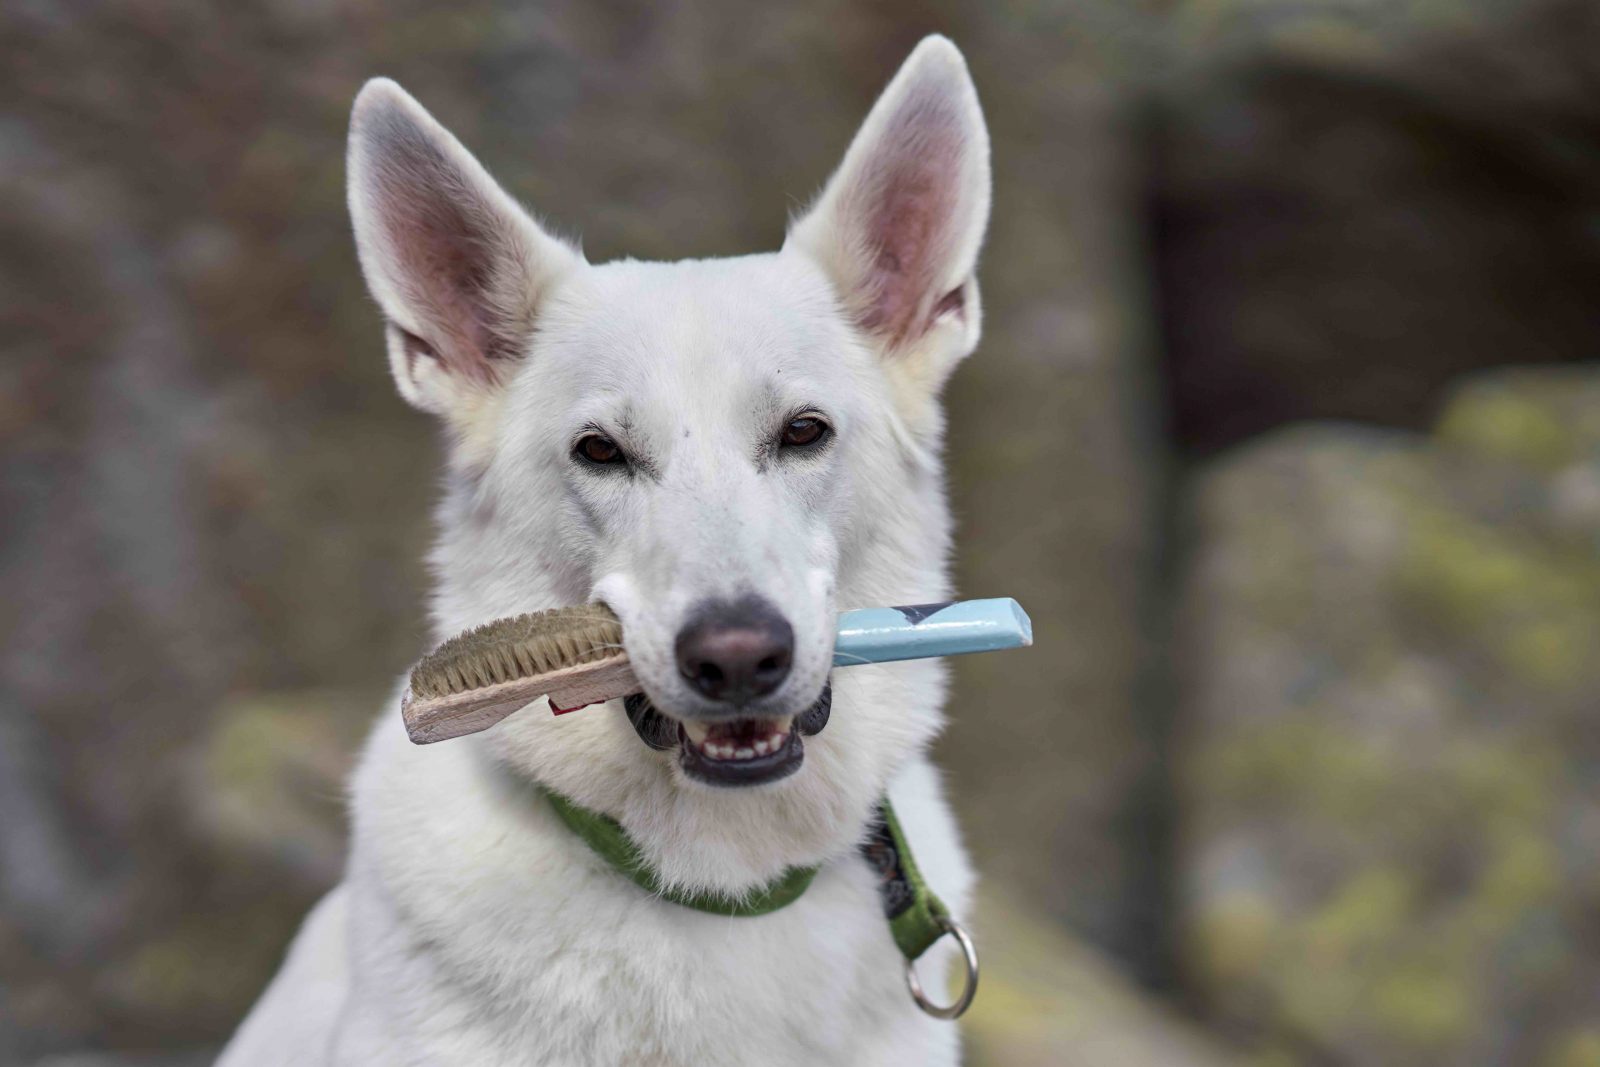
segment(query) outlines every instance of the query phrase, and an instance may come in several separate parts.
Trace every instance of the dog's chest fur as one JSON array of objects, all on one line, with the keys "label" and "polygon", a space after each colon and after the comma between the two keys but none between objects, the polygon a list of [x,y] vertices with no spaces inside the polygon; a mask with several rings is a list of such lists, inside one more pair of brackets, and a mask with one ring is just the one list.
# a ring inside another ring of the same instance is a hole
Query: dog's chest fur
[{"label": "dog's chest fur", "polygon": [[[652,897],[605,865],[559,822],[536,794],[484,767],[482,754],[467,744],[411,749],[394,719],[379,727],[356,783],[357,837],[346,894],[356,979],[332,1042],[335,1064],[872,1064],[938,1064],[956,1061],[956,1028],[920,1015],[909,998],[870,871],[854,854],[829,862],[800,901],[764,917],[728,917],[701,913]],[[955,907],[964,909],[971,879],[930,766],[919,762],[902,774],[891,791],[927,875]],[[949,962],[941,947],[922,960],[918,972],[932,978]]]}]

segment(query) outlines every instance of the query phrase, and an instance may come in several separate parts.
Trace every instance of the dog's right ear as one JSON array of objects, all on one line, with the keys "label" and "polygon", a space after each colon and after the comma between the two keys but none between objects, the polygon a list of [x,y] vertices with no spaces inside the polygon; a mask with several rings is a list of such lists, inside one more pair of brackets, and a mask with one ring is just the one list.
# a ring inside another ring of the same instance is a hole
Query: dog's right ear
[{"label": "dog's right ear", "polygon": [[544,232],[462,145],[395,82],[374,78],[359,92],[353,108],[348,155],[348,196],[359,257],[370,290],[386,317],[389,361],[401,395],[416,407],[443,416],[458,434],[467,433],[478,410],[525,352],[539,308],[557,278],[583,261],[580,253]]}]

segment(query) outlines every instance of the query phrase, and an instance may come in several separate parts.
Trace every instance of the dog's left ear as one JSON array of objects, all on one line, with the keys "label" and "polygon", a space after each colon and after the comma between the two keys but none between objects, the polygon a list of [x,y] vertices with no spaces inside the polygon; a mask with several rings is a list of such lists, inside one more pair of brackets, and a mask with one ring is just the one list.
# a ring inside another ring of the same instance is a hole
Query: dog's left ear
[{"label": "dog's left ear", "polygon": [[944,36],[924,38],[880,97],[814,206],[792,226],[785,246],[808,254],[828,275],[845,307],[867,339],[878,349],[905,398],[931,403],[953,367],[977,345],[981,310],[974,272],[989,213],[991,190],[988,136],[975,89],[960,51]]}]

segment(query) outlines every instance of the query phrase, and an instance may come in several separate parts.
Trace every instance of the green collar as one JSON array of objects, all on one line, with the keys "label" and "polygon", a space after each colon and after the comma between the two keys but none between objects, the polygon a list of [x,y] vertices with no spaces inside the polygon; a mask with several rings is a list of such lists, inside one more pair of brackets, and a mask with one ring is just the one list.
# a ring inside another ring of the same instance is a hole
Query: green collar
[{"label": "green collar", "polygon": [[618,822],[611,817],[589,810],[554,792],[545,790],[550,803],[565,824],[616,870],[644,889],[671,902],[696,910],[724,916],[759,916],[778,910],[797,900],[809,886],[818,870],[816,866],[792,868],[757,891],[741,898],[733,898],[710,892],[687,892],[662,885],[655,871],[645,863],[639,850]]},{"label": "green collar", "polygon": [[[563,822],[615,870],[645,890],[681,906],[722,916],[745,917],[765,915],[793,903],[807,890],[819,867],[793,867],[765,886],[739,899],[708,892],[687,892],[663,886],[655,871],[645,862],[639,849],[615,819],[582,807],[553,791],[543,790],[552,807]],[[949,930],[950,918],[943,904],[924,882],[888,798],[883,799],[860,851],[879,879],[881,901],[895,942],[908,961],[916,959]]]}]

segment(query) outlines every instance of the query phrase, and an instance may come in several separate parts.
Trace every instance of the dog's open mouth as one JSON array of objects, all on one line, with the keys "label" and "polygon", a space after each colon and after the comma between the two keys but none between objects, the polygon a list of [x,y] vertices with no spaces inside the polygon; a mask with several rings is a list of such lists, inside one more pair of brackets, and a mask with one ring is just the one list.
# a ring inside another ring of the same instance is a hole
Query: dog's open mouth
[{"label": "dog's open mouth", "polygon": [[643,741],[657,750],[677,749],[680,766],[689,777],[715,786],[740,786],[772,783],[798,771],[804,759],[803,736],[815,736],[825,727],[831,713],[831,686],[825,686],[816,703],[797,716],[732,718],[720,720],[678,720],[659,712],[643,693],[628,697],[624,704],[630,720]]},{"label": "dog's open mouth", "polygon": [[711,723],[687,721],[680,724],[680,762],[687,774],[709,784],[720,785],[757,784],[776,780],[797,771],[804,758],[803,744],[791,717],[737,719]]}]

